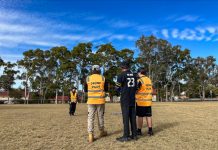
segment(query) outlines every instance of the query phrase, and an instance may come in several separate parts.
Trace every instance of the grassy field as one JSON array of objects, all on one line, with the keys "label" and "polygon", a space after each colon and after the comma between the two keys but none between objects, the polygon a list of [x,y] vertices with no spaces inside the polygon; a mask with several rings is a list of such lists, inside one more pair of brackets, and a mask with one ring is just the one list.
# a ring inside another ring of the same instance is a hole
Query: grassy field
[{"label": "grassy field", "polygon": [[[154,103],[153,110],[153,126],[155,135],[149,138],[145,133],[147,129],[144,126],[143,131],[144,135],[137,141],[133,141],[126,143],[118,143],[115,138],[121,136],[122,132],[122,123],[119,104],[106,104],[105,125],[109,134],[108,136],[97,140],[90,145],[87,141],[87,108],[86,104],[78,104],[76,116],[70,117],[68,114],[68,105],[64,104],[54,105],[56,104],[44,105],[0,105],[0,150],[35,149],[81,149],[79,150],[88,149],[114,149],[112,150],[121,149],[147,149],[156,149],[160,150],[165,149],[198,149],[206,150],[213,149],[218,149],[218,102],[194,102],[190,103]],[[95,135],[98,139],[98,129],[96,125]]]}]

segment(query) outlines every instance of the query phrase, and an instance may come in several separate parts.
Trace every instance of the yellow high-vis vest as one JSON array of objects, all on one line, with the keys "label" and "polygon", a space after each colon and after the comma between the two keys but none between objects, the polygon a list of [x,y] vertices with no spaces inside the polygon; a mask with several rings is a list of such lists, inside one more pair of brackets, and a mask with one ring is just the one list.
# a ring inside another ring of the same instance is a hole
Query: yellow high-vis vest
[{"label": "yellow high-vis vest", "polygon": [[76,102],[77,100],[77,93],[76,91],[74,95],[72,91],[71,90],[70,95],[71,102]]},{"label": "yellow high-vis vest", "polygon": [[138,80],[138,82],[140,81],[142,85],[141,84],[140,90],[139,88],[136,94],[136,102],[138,106],[151,106],[152,104],[152,85],[151,81],[148,77],[144,76],[142,77]]},{"label": "yellow high-vis vest", "polygon": [[88,87],[88,99],[87,104],[105,104],[105,95],[104,88],[105,80],[104,76],[98,74],[94,74],[89,76],[86,78],[86,80]]}]

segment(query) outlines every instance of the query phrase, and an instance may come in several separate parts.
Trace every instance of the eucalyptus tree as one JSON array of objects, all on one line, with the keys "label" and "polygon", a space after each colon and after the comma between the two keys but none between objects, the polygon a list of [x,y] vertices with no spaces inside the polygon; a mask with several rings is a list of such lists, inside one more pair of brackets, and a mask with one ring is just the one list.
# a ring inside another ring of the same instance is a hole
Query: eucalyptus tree
[{"label": "eucalyptus tree", "polygon": [[[90,57],[92,54],[92,43],[80,43],[72,49],[71,54],[72,60],[75,64],[77,72],[78,70],[78,75],[77,80],[80,81],[80,82],[82,86],[82,90],[83,89],[86,77],[89,73],[90,68],[91,66],[91,62]],[[85,97],[83,93],[83,101],[85,101]],[[78,82],[77,85],[79,84]]]},{"label": "eucalyptus tree", "polygon": [[19,73],[19,71],[17,70],[15,70],[16,64],[14,63],[8,62],[4,64],[4,66],[3,75],[0,76],[1,86],[4,90],[8,92],[8,101],[9,103],[10,91],[12,89],[12,85],[16,84],[15,83],[17,73]]},{"label": "eucalyptus tree", "polygon": [[62,95],[66,95],[64,94],[67,88],[69,92],[69,89],[73,87],[77,80],[76,76],[78,75],[76,67],[76,63],[73,61],[71,53],[66,47],[62,46],[60,47],[55,47],[51,48],[51,59],[52,59],[54,63],[53,64],[54,70],[55,72],[53,80],[54,85],[56,88],[56,102],[57,104],[57,99],[58,91],[60,90],[62,91]]},{"label": "eucalyptus tree", "polygon": [[19,80],[23,80],[22,84],[24,85],[25,95],[25,103],[29,104],[28,103],[29,97],[30,96],[31,86],[30,78],[33,78],[33,76],[35,72],[35,66],[33,64],[34,52],[33,50],[29,50],[23,53],[23,57],[24,55],[23,59],[19,60],[17,63],[20,69],[21,67],[22,71],[21,73],[22,73],[19,78],[21,79]]},{"label": "eucalyptus tree", "polygon": [[212,56],[208,56],[207,58],[197,57],[194,62],[195,63],[195,67],[197,71],[196,74],[198,77],[199,86],[199,90],[200,96],[202,99],[203,101],[205,98],[205,94],[206,88],[210,82],[213,77],[217,75],[215,74],[216,68],[216,59]]}]

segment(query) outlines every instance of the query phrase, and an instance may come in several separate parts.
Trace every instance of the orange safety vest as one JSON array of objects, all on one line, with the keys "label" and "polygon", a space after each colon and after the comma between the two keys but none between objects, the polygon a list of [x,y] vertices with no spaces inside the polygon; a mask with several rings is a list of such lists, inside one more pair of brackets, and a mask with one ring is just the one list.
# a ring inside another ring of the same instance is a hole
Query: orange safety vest
[{"label": "orange safety vest", "polygon": [[104,76],[98,74],[95,74],[88,76],[86,80],[88,87],[88,99],[87,104],[105,104],[105,95],[104,88],[105,80]]},{"label": "orange safety vest", "polygon": [[142,83],[141,84],[140,90],[139,88],[136,94],[136,102],[138,106],[151,106],[152,104],[152,84],[150,78],[149,78],[145,76],[142,77],[137,81]]},{"label": "orange safety vest", "polygon": [[70,93],[71,102],[76,102],[77,100],[77,92],[75,92],[74,96],[72,90]]}]

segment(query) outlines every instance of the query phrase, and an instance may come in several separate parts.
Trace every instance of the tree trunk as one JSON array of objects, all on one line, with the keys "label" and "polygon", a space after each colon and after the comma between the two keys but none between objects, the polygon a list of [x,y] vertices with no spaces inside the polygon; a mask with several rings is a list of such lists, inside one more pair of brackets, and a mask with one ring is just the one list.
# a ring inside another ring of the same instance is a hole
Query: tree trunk
[{"label": "tree trunk", "polygon": [[201,94],[202,92],[200,87],[199,90],[199,96],[202,101],[202,97]]},{"label": "tree trunk", "polygon": [[9,93],[10,95],[9,90],[9,88],[7,92],[8,94],[8,104],[10,104],[10,98]]},{"label": "tree trunk", "polygon": [[85,103],[85,98],[84,85],[82,83],[82,103]]},{"label": "tree trunk", "polygon": [[25,102],[27,105],[27,87],[28,81],[27,72],[26,74],[26,78],[25,81],[26,79],[25,92]]},{"label": "tree trunk", "polygon": [[168,85],[166,83],[166,101],[168,101]]},{"label": "tree trunk", "polygon": [[174,97],[174,92],[175,86],[175,82],[173,82],[172,85],[170,96],[171,102],[173,101]]},{"label": "tree trunk", "polygon": [[42,81],[40,81],[40,101],[42,105],[42,103],[43,92],[42,89]]},{"label": "tree trunk", "polygon": [[202,100],[205,100],[205,86],[202,86]]},{"label": "tree trunk", "polygon": [[58,93],[58,89],[56,89],[56,95],[55,100],[55,104],[57,104]]},{"label": "tree trunk", "polygon": [[30,93],[28,89],[27,101],[27,104],[29,104],[29,99]]},{"label": "tree trunk", "polygon": [[113,97],[109,92],[110,102],[113,103]]},{"label": "tree trunk", "polygon": [[43,94],[43,105],[45,101],[45,99],[47,92],[48,89],[46,88],[44,93]]},{"label": "tree trunk", "polygon": [[62,103],[63,105],[64,97],[64,89],[62,92]]},{"label": "tree trunk", "polygon": [[149,78],[151,78],[151,63],[149,63]]}]

